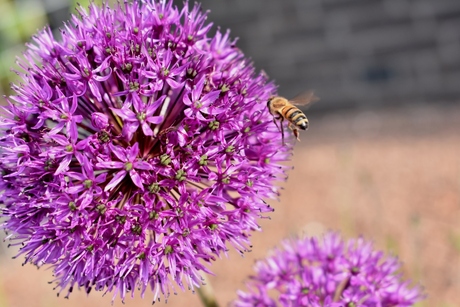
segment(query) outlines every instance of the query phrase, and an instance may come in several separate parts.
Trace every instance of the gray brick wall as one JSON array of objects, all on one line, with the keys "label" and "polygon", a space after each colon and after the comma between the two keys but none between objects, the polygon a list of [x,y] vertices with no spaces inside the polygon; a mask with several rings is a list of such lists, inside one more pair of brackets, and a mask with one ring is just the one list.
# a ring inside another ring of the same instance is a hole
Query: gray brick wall
[{"label": "gray brick wall", "polygon": [[231,28],[233,37],[239,37],[238,46],[254,61],[257,68],[265,70],[279,85],[279,93],[289,98],[306,89],[314,89],[322,100],[315,108],[362,106],[374,106],[416,102],[436,103],[460,100],[460,0],[201,0],[203,8],[212,10],[208,19],[223,29]]}]

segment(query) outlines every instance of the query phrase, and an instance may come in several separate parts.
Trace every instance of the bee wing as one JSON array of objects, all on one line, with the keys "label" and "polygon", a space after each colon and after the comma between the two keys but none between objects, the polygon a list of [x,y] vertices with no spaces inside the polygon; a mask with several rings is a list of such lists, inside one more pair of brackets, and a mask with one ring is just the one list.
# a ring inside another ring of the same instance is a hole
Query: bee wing
[{"label": "bee wing", "polygon": [[319,99],[319,97],[315,96],[313,91],[307,91],[298,95],[289,101],[293,104],[297,106],[305,106],[310,107],[313,103],[318,101]]}]

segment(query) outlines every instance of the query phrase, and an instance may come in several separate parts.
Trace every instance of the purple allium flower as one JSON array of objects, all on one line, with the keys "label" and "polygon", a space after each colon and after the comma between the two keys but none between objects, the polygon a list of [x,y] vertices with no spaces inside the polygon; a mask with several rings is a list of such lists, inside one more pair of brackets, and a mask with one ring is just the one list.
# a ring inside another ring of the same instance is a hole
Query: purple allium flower
[{"label": "purple allium flower", "polygon": [[403,281],[399,273],[400,264],[396,258],[384,256],[383,252],[374,250],[372,244],[360,238],[350,240],[346,242],[336,233],[329,232],[325,235],[322,242],[316,238],[294,239],[283,241],[281,249],[277,249],[267,258],[256,263],[255,268],[256,273],[247,284],[249,292],[238,291],[238,298],[233,305],[239,307],[262,306],[297,306],[320,307],[402,307],[411,306],[424,297],[419,287],[410,287],[409,282]]},{"label": "purple allium flower", "polygon": [[125,3],[114,9],[91,4],[88,14],[82,7],[62,31],[62,41],[55,40],[48,28],[35,36],[22,60],[18,60],[22,83],[12,86],[17,95],[10,96],[1,116],[0,162],[1,176],[0,215],[5,229],[27,262],[40,266],[48,264],[52,265],[58,290],[70,293],[75,287],[117,293],[123,298],[138,287],[142,297],[148,287],[152,289],[154,300],[180,288],[194,288],[201,285],[201,272],[210,272],[204,264],[227,252],[229,243],[241,253],[248,249],[250,232],[259,228],[257,220],[273,210],[262,199],[277,197],[278,191],[273,182],[284,179],[286,168],[278,163],[289,159],[290,147],[282,146],[281,137],[266,107],[266,102],[276,91],[263,74],[256,75],[252,66],[226,34],[216,33],[214,37],[207,37],[210,26],[205,24],[206,15],[196,6],[179,10],[169,1]]}]

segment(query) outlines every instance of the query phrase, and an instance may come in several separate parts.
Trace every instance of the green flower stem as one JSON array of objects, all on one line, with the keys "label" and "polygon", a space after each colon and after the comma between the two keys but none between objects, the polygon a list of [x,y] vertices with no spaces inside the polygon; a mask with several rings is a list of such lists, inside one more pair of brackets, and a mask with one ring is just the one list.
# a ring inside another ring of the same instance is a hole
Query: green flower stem
[{"label": "green flower stem", "polygon": [[198,294],[202,302],[204,307],[219,307],[219,306],[215,297],[214,291],[207,277],[206,276],[202,276],[203,284],[200,288],[197,289]]}]

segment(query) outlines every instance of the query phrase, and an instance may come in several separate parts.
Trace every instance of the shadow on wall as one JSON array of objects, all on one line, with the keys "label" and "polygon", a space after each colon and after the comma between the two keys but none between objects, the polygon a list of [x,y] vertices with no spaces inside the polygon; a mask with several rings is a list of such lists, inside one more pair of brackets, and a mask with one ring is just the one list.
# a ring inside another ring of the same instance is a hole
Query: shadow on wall
[{"label": "shadow on wall", "polygon": [[314,89],[321,98],[321,103],[314,106],[315,110],[355,106],[384,106],[403,103],[420,102],[456,101],[460,95],[460,87],[458,81],[460,77],[460,2],[447,0],[432,1],[428,0],[412,1],[404,0],[253,0],[201,0],[204,10],[212,10],[208,19],[225,31],[229,27],[233,37],[239,37],[238,47],[254,60],[256,67],[263,69],[279,84],[279,93],[289,98],[307,89]]}]

